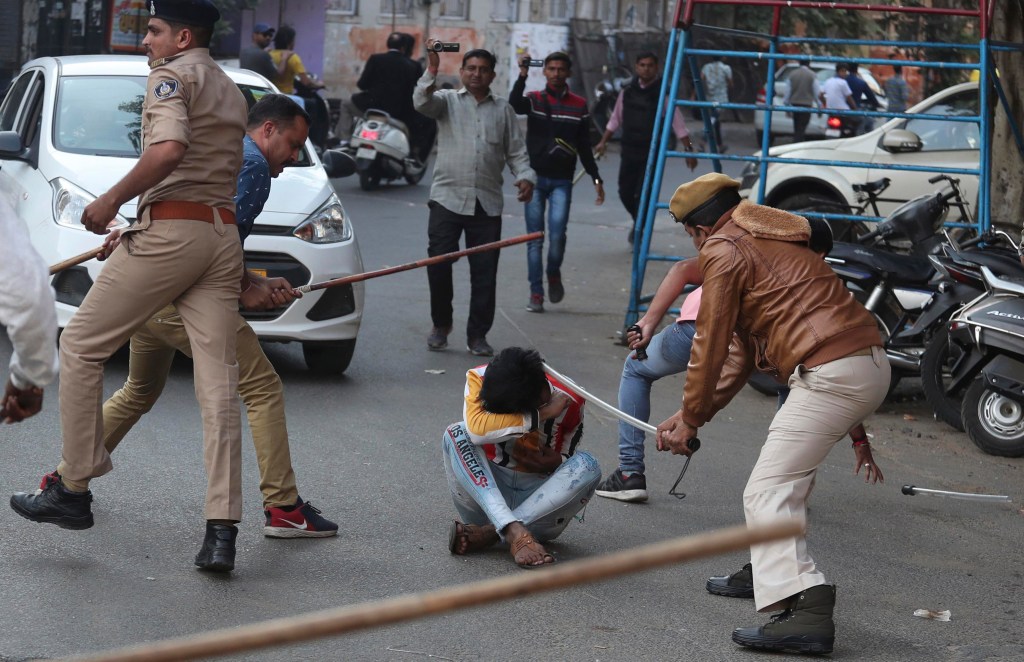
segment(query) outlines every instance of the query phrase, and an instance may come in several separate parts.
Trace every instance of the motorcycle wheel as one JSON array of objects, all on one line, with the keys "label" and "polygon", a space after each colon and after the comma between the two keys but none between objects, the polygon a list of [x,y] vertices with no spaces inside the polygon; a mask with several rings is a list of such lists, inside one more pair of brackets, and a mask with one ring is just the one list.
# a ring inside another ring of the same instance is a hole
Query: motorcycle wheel
[{"label": "motorcycle wheel", "polygon": [[[895,327],[899,320],[895,312],[884,305],[882,310],[878,312],[874,311],[868,311],[875,319],[883,344],[883,348],[887,345],[892,334],[896,331]],[[891,369],[891,379],[889,388],[886,395],[886,400],[890,397],[903,377],[906,373],[902,370],[893,366]],[[868,293],[858,290],[852,292],[856,300],[862,304],[866,303],[868,297]]]},{"label": "motorcycle wheel", "polygon": [[359,173],[360,186],[363,191],[372,191],[378,188],[381,180],[380,176],[367,171],[364,171]]},{"label": "motorcycle wheel", "polygon": [[1004,396],[988,388],[984,378],[979,378],[972,383],[965,393],[961,410],[963,423],[968,436],[977,447],[987,454],[1006,457],[1024,457],[1024,404]]},{"label": "motorcycle wheel", "polygon": [[937,419],[942,421],[962,432],[964,428],[962,413],[962,398],[947,395],[946,391],[950,378],[950,369],[963,352],[956,346],[950,344],[948,330],[944,327],[929,340],[922,357],[921,362],[921,372],[922,390]]}]

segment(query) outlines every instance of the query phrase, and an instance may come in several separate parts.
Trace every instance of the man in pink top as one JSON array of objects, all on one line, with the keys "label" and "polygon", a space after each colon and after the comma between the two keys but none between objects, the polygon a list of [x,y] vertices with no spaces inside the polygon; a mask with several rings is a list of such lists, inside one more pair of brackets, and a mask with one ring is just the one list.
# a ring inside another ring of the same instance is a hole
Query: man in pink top
[{"label": "man in pink top", "polygon": [[[621,158],[618,185],[620,199],[634,221],[633,227],[628,236],[631,243],[638,228],[637,220],[648,155],[651,147],[653,127],[657,115],[658,99],[661,87],[661,79],[658,75],[658,56],[652,52],[643,52],[637,58],[635,64],[635,78],[619,93],[614,110],[601,139],[594,149],[596,155],[603,155],[608,141],[621,126]],[[687,153],[694,150],[684,121],[679,109],[675,108],[672,117],[672,129]],[[697,162],[695,158],[687,158],[687,164],[691,171],[696,168]]]}]

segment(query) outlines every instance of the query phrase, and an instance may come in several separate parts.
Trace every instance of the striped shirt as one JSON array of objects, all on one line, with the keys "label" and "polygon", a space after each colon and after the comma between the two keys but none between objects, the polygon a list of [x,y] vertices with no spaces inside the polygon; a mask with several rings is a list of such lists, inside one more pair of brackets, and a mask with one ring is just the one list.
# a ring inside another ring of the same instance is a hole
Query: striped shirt
[{"label": "striped shirt", "polygon": [[519,414],[493,414],[485,410],[479,396],[487,365],[482,365],[467,371],[463,417],[470,440],[473,444],[482,446],[489,461],[512,470],[522,471],[513,458],[513,445],[522,443],[545,446],[556,450],[565,458],[571,457],[582,439],[583,425],[584,400],[552,377],[546,376],[553,393],[563,393],[570,399],[569,406],[555,418],[540,422],[536,411]]},{"label": "striped shirt", "polygon": [[526,77],[520,77],[513,86],[508,101],[518,115],[527,115],[527,133],[526,142],[531,166],[538,175],[554,179],[573,179],[575,172],[575,159],[570,163],[553,163],[548,154],[557,138],[563,140],[575,149],[586,172],[595,180],[600,179],[590,140],[590,117],[584,98],[571,92],[567,89],[560,95],[549,87],[541,91],[532,91],[524,95]]},{"label": "striped shirt", "polygon": [[507,163],[516,181],[523,180],[536,184],[536,174],[530,167],[525,144],[514,113],[505,99],[491,95],[479,102],[464,88],[457,90],[435,90],[435,75],[428,70],[419,80],[413,94],[415,110],[438,121],[438,150],[429,198],[455,214],[473,216],[478,200],[487,216],[499,216],[503,210],[502,171]]}]

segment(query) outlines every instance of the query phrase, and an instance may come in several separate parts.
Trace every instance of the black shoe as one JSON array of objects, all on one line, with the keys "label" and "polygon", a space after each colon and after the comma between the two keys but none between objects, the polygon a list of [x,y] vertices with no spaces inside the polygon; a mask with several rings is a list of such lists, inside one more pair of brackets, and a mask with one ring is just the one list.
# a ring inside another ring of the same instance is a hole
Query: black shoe
[{"label": "black shoe", "polygon": [[432,351],[440,351],[447,348],[447,336],[451,331],[451,327],[435,327],[432,328],[427,340],[428,349]]},{"label": "black shoe", "polygon": [[594,493],[600,496],[627,502],[642,502],[648,499],[645,476],[638,472],[632,472],[627,479],[621,470],[617,469],[600,484]]},{"label": "black shoe", "polygon": [[804,653],[827,654],[833,651],[835,630],[832,616],[835,603],[835,585],[818,585],[801,592],[792,597],[786,610],[772,617],[769,623],[761,627],[739,628],[732,633],[732,640],[742,646],[791,653]]},{"label": "black shoe", "polygon": [[729,597],[754,599],[754,592],[752,578],[752,563],[746,563],[742,569],[730,575],[712,577],[707,580],[706,587],[707,591],[713,594]]},{"label": "black shoe", "polygon": [[548,290],[549,300],[553,303],[559,303],[564,297],[564,288],[559,277],[552,277],[548,276]]},{"label": "black shoe", "polygon": [[467,351],[476,356],[489,357],[494,356],[494,351],[485,338],[481,337],[482,338],[470,339],[467,342]]},{"label": "black shoe", "polygon": [[236,526],[231,525],[207,523],[204,540],[200,551],[195,558],[195,565],[204,570],[214,572],[230,572],[234,567],[236,550],[235,546],[238,530]]},{"label": "black shoe", "polygon": [[83,493],[68,491],[55,473],[44,477],[41,488],[34,493],[17,492],[10,499],[11,508],[18,514],[25,518],[36,522],[53,524],[66,529],[79,530],[91,528],[94,524],[91,508],[92,495],[90,490]]}]

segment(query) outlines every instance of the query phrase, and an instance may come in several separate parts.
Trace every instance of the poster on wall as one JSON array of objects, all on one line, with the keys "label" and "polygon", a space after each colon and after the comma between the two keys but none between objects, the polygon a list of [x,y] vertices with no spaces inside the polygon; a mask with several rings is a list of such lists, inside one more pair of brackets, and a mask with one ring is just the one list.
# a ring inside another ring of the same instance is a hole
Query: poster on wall
[{"label": "poster on wall", "polygon": [[[509,65],[509,81],[515,81],[519,76],[519,63],[524,56],[528,54],[534,59],[542,59],[553,51],[567,51],[569,42],[569,26],[532,23],[520,23],[512,25],[511,36],[512,41],[511,50],[513,57]],[[526,87],[526,91],[543,89],[546,82],[540,67],[530,69]]]},{"label": "poster on wall", "polygon": [[145,53],[142,43],[145,36],[150,13],[144,0],[116,0],[112,5],[111,12],[109,46],[110,52],[123,53]]}]

